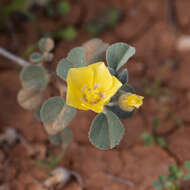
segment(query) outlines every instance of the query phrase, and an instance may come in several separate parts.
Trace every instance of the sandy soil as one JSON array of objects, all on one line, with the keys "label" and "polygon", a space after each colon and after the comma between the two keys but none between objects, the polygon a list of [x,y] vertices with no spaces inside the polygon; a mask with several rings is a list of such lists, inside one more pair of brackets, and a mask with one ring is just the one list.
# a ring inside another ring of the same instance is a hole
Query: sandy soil
[{"label": "sandy soil", "polygon": [[[109,43],[120,41],[128,43],[136,47],[137,51],[136,55],[130,60],[127,66],[130,76],[129,83],[133,85],[137,92],[146,97],[142,109],[136,111],[133,117],[128,120],[123,121],[126,128],[126,132],[121,144],[112,150],[106,151],[102,151],[98,150],[91,145],[88,139],[88,132],[90,123],[94,116],[94,114],[90,112],[79,111],[76,117],[71,124],[74,139],[70,145],[66,155],[61,162],[66,168],[77,171],[81,176],[83,180],[85,190],[153,190],[152,182],[161,174],[167,172],[167,169],[170,164],[176,163],[182,166],[184,161],[190,160],[190,84],[189,80],[190,72],[190,57],[189,50],[178,50],[176,43],[181,35],[190,35],[190,1],[184,0],[158,0],[135,1],[129,0],[109,0],[110,7],[122,8],[125,13],[124,18],[118,23],[116,27],[101,34],[98,37]],[[21,86],[18,75],[20,71],[9,61],[0,56],[0,69],[0,133],[9,127],[16,128],[24,137],[32,147],[35,147],[35,152],[31,153],[23,144],[19,142],[10,147],[4,146],[0,147],[0,190],[34,190],[39,188],[36,180],[42,181],[47,175],[36,163],[36,160],[46,160],[49,153],[55,153],[60,150],[49,144],[48,138],[40,122],[36,121],[32,113],[24,110],[19,106],[16,100],[16,95]],[[81,26],[108,6],[107,0],[95,1],[92,3],[86,0],[72,1],[73,7],[69,17],[63,19],[66,23],[75,25],[79,31],[79,36],[76,40],[69,42],[65,40],[61,41],[56,44],[54,64],[55,66],[58,60],[66,55],[70,49],[84,42],[92,37],[81,29]],[[9,33],[0,33],[0,45],[18,55],[22,55],[24,49],[38,40],[31,23],[25,22],[19,25],[16,29],[14,35]],[[162,149],[157,144],[147,148],[140,139],[141,132],[151,132],[153,129],[152,121],[156,117],[160,118],[161,124],[158,129],[159,133],[163,135],[167,141],[168,145],[168,150]],[[170,95],[158,88],[158,94],[154,96],[145,94],[145,89],[150,88],[159,76],[161,81],[161,88],[166,88]],[[42,31],[52,30],[56,25],[60,25],[61,21],[50,21],[42,16],[39,19],[42,24],[40,26]],[[133,185],[122,184],[106,173],[129,180]],[[77,183],[73,180],[63,189],[70,190],[74,190],[78,188]],[[168,113],[184,121],[179,127],[175,120],[167,117]],[[183,189],[190,190],[190,183],[185,183]]]}]

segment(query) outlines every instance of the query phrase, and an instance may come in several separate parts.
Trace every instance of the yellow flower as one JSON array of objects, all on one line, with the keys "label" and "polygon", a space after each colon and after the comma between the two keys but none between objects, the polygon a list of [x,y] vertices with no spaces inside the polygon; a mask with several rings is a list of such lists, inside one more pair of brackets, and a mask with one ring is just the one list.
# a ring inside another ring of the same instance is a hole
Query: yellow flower
[{"label": "yellow flower", "polygon": [[135,108],[139,108],[143,103],[143,101],[144,97],[136,95],[137,94],[128,93],[124,93],[126,94],[121,95],[119,99],[119,104],[121,108],[122,109],[126,111],[131,111]]},{"label": "yellow flower", "polygon": [[71,106],[84,110],[93,110],[93,111],[98,113],[102,112],[105,104],[109,102],[111,98],[117,91],[122,85],[122,84],[116,77],[112,76],[107,68],[103,62],[98,62],[85,67],[75,68],[71,68],[68,73],[67,78],[68,91],[67,94],[66,99],[66,103]]}]

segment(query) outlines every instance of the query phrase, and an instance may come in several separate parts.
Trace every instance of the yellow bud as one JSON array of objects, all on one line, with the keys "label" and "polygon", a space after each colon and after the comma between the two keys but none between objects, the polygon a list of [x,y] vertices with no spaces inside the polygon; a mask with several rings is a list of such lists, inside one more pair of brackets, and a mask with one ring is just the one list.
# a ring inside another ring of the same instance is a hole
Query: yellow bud
[{"label": "yellow bud", "polygon": [[121,108],[122,109],[126,111],[133,111],[135,107],[136,108],[139,108],[143,103],[143,101],[144,97],[136,95],[137,94],[128,93],[124,93],[126,94],[121,95],[119,99],[119,105]]}]

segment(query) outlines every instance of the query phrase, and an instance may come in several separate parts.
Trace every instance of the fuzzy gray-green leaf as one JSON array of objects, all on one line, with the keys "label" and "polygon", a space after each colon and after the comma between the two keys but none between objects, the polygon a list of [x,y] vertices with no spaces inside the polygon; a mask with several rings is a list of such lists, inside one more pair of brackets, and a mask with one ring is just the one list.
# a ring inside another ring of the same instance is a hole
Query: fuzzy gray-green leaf
[{"label": "fuzzy gray-green leaf", "polygon": [[56,70],[56,74],[63,79],[66,80],[67,76],[67,74],[70,68],[72,68],[72,66],[70,62],[66,59],[61,59],[63,60],[60,60],[57,66]]},{"label": "fuzzy gray-green leaf", "polygon": [[44,95],[42,91],[38,88],[32,87],[28,88],[22,88],[19,92],[17,96],[17,98],[19,105],[25,109],[32,110],[36,110],[42,103],[44,99]]},{"label": "fuzzy gray-green leaf", "polygon": [[56,131],[60,131],[66,127],[67,127],[71,120],[72,120],[76,113],[76,109],[70,106],[66,105],[64,105],[58,116],[57,116],[55,120],[51,125],[55,132]]},{"label": "fuzzy gray-green leaf", "polygon": [[107,49],[106,56],[107,64],[112,68],[115,70],[119,70],[121,66],[123,66],[129,59],[129,58],[135,54],[135,48],[125,43],[116,43],[112,45]]},{"label": "fuzzy gray-green leaf", "polygon": [[78,47],[74,48],[68,53],[67,60],[69,60],[71,63],[73,67],[78,67],[85,66],[85,57],[84,52],[82,47]]},{"label": "fuzzy gray-green leaf", "polygon": [[40,65],[31,65],[24,67],[24,68],[20,74],[20,77],[23,87],[27,88],[33,86],[35,86],[37,88],[42,88],[46,87],[49,81],[49,77],[48,73],[44,67]]},{"label": "fuzzy gray-green leaf", "polygon": [[123,84],[129,83],[128,82],[128,70],[126,69],[121,70],[118,74],[117,77],[122,83]]},{"label": "fuzzy gray-green leaf", "polygon": [[54,46],[54,41],[50,38],[49,38],[45,37],[47,38],[42,38],[39,42],[39,47],[42,52],[51,52],[49,51],[53,50]]},{"label": "fuzzy gray-green leaf", "polygon": [[58,65],[57,66],[56,72],[58,76],[65,80],[66,80],[68,71],[71,68],[76,68],[80,67],[85,66],[85,58],[83,50],[81,47],[77,47],[77,48],[72,49],[69,53],[66,59],[64,59],[60,60]]},{"label": "fuzzy gray-green leaf", "polygon": [[91,125],[90,131],[89,134],[89,138],[92,144],[98,148],[106,150],[107,149],[113,148],[117,145],[118,145],[124,133],[124,129],[122,124],[118,117],[112,112],[110,111],[105,112],[107,113],[101,113],[96,116]]},{"label": "fuzzy gray-green leaf", "polygon": [[43,57],[42,54],[38,53],[39,52],[35,52],[31,54],[30,59],[31,62],[36,63],[43,61]]},{"label": "fuzzy gray-green leaf", "polygon": [[45,129],[49,135],[54,135],[60,132],[69,125],[70,121],[72,120],[75,115],[76,111],[76,109],[65,104],[62,108],[60,112],[55,116],[53,121],[48,123],[44,123],[44,125]]},{"label": "fuzzy gray-green leaf", "polygon": [[64,99],[60,97],[56,96],[57,97],[52,97],[47,100],[42,106],[40,112],[40,117],[42,122],[45,123],[50,123],[54,121],[61,111],[65,103]]},{"label": "fuzzy gray-green leaf", "polygon": [[83,44],[83,47],[82,45],[85,54],[87,66],[88,65],[102,60],[102,56],[103,54],[107,49],[109,45],[101,40],[102,39],[94,38],[90,40]]}]

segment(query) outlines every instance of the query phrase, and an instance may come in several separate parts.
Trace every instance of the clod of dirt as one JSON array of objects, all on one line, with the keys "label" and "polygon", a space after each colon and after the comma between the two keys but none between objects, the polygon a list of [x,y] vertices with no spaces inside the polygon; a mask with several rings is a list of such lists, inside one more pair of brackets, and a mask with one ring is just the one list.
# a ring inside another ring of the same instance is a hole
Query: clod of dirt
[{"label": "clod of dirt", "polygon": [[62,168],[58,168],[54,169],[51,173],[51,176],[47,178],[44,182],[45,187],[49,188],[57,184],[61,184],[64,185],[68,182],[71,177],[71,173],[66,169]]},{"label": "clod of dirt", "polygon": [[5,143],[9,145],[13,145],[14,144],[19,140],[19,136],[15,129],[11,128],[7,128],[3,134],[0,134],[0,144]]},{"label": "clod of dirt", "polygon": [[54,169],[51,173],[51,176],[47,178],[44,182],[44,186],[47,188],[50,188],[56,185],[63,187],[63,186],[67,184],[72,177],[75,177],[78,182],[80,187],[79,189],[83,189],[81,188],[82,186],[82,182],[81,178],[79,174],[73,171],[70,171],[64,168],[59,167],[59,168]]},{"label": "clod of dirt", "polygon": [[184,36],[180,36],[176,43],[176,49],[179,51],[183,51],[181,52],[186,51],[190,51],[190,36],[188,35],[182,35]]}]

